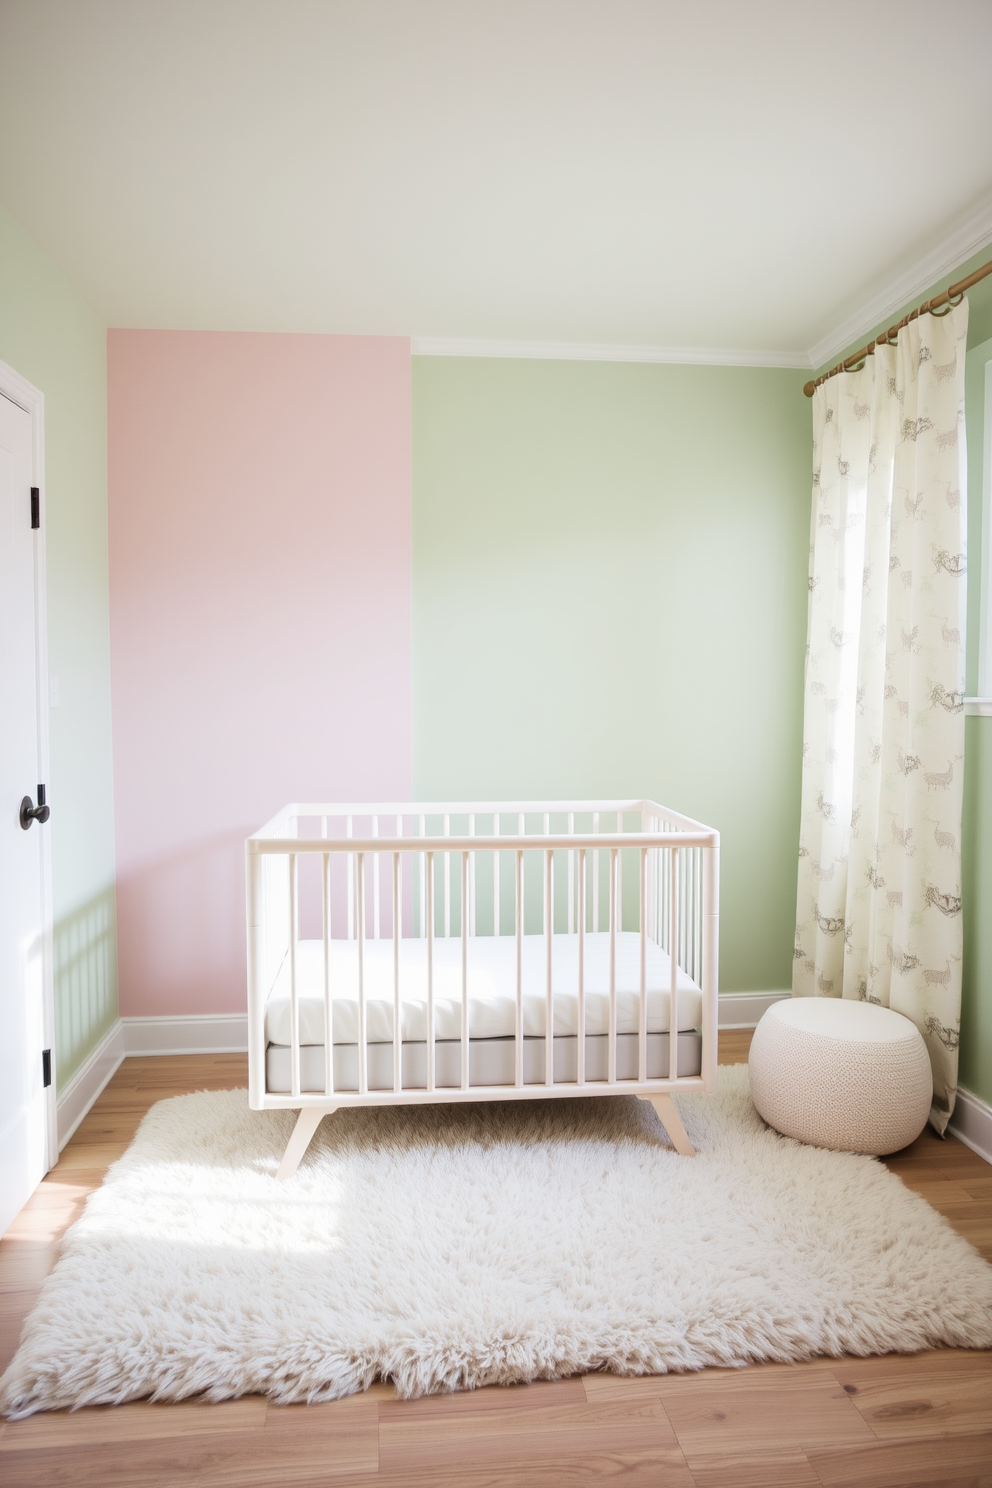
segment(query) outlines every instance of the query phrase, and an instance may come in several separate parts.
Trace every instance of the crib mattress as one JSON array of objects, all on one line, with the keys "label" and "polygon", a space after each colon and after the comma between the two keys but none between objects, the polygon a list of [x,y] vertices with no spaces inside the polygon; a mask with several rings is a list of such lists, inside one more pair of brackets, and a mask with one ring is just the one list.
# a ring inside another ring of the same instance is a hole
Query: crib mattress
[{"label": "crib mattress", "polygon": [[[515,1081],[515,1042],[514,1038],[470,1039],[469,1050],[469,1084],[474,1087],[512,1085]],[[461,1083],[461,1040],[435,1042],[435,1083],[438,1088],[458,1088]],[[401,1083],[403,1089],[427,1089],[427,1045],[423,1042],[402,1043]],[[392,1042],[371,1044],[368,1048],[367,1086],[370,1091],[393,1089]],[[291,1049],[271,1044],[266,1051],[266,1089],[271,1094],[291,1093]],[[333,1065],[335,1091],[349,1092],[358,1090],[358,1048],[354,1043],[334,1046]],[[301,1047],[301,1093],[325,1091],[325,1048],[323,1044]],[[577,1081],[577,1036],[554,1037],[554,1078],[558,1084]],[[701,1036],[697,1031],[678,1034],[678,1078],[697,1076],[701,1070]],[[545,1039],[524,1038],[523,1080],[526,1085],[545,1083]],[[669,1033],[648,1034],[647,1075],[650,1080],[669,1078]],[[586,1036],[586,1081],[607,1082],[608,1039],[604,1036]],[[617,1037],[617,1080],[638,1079],[638,1035],[622,1034]]]},{"label": "crib mattress", "polygon": [[[514,936],[468,938],[469,1039],[502,1039],[514,1035],[516,1002],[516,940]],[[390,1043],[393,1036],[393,941],[369,941],[363,947],[367,1043]],[[461,1038],[462,942],[457,937],[434,940],[433,973],[435,1039],[456,1041]],[[329,961],[334,1045],[358,1044],[358,942],[332,940]],[[421,1044],[427,1037],[427,987],[426,940],[410,938],[400,941],[401,1040]],[[322,941],[299,941],[296,962],[300,1045],[324,1045],[325,1033]],[[578,936],[561,934],[552,940],[553,1036],[574,1038],[578,1032]],[[585,1034],[606,1035],[609,1028],[609,932],[584,936]],[[544,935],[525,935],[522,940],[523,1031],[526,1038],[543,1038],[546,1030],[546,943]],[[640,1012],[640,935],[624,931],[616,936],[616,997],[618,1034],[638,1034]],[[670,1028],[670,963],[667,953],[649,939],[646,944],[648,1033],[666,1035]],[[289,1045],[292,1040],[288,957],[280,970],[266,1007],[266,1044]],[[677,975],[679,1033],[701,1028],[702,998],[698,985],[679,967]]]}]

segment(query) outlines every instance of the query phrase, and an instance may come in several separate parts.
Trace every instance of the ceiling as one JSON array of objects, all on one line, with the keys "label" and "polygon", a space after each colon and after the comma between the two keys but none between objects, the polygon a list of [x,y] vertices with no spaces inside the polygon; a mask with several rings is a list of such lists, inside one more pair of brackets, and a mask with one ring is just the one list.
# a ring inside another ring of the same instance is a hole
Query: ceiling
[{"label": "ceiling", "polygon": [[428,0],[0,0],[0,200],[55,260],[108,325],[403,334],[429,338],[695,349],[703,356],[809,365],[832,351],[992,237],[992,4],[987,0]]}]

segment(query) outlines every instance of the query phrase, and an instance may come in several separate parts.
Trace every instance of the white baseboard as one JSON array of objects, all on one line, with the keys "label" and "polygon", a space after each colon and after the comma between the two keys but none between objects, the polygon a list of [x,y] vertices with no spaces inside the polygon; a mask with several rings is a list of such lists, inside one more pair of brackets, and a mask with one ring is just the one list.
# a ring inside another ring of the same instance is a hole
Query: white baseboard
[{"label": "white baseboard", "polygon": [[[248,1051],[247,1016],[243,1014],[169,1015],[120,1018],[57,1099],[59,1147],[63,1148],[125,1057],[158,1056]],[[768,1006],[791,995],[787,992],[725,994],[719,998],[719,1027],[728,1029],[754,1027]]]},{"label": "white baseboard", "polygon": [[[247,1052],[248,1043],[247,1016],[243,1014],[224,1015],[171,1015],[122,1018],[126,1055],[133,1056],[196,1053]],[[729,1028],[753,1027],[771,1004],[792,995],[788,992],[725,994],[719,998],[719,1026]]]},{"label": "white baseboard", "polygon": [[58,1147],[62,1150],[122,1062],[126,1052],[122,1023],[119,1019],[57,1097]]},{"label": "white baseboard", "polygon": [[[218,1015],[207,1014],[120,1018],[57,1098],[59,1150],[65,1146],[125,1057],[201,1053],[243,1052],[247,1050],[247,1016],[242,1014]],[[958,1090],[956,1106],[947,1130],[992,1165],[992,1107],[964,1088]],[[787,991],[759,993],[730,993],[719,996],[719,1028],[726,1029],[754,1027],[769,1006],[792,995]]]},{"label": "white baseboard", "polygon": [[246,1052],[248,1047],[248,1026],[246,1014],[206,1015],[171,1015],[121,1018],[126,1055],[139,1056],[234,1052]]},{"label": "white baseboard", "polygon": [[959,1088],[953,1113],[947,1130],[986,1161],[992,1165],[992,1107],[967,1089]]},{"label": "white baseboard", "polygon": [[718,1027],[722,1029],[743,1029],[755,1027],[766,1010],[776,1002],[791,998],[791,991],[773,991],[775,992],[733,993],[721,994],[719,998]]}]

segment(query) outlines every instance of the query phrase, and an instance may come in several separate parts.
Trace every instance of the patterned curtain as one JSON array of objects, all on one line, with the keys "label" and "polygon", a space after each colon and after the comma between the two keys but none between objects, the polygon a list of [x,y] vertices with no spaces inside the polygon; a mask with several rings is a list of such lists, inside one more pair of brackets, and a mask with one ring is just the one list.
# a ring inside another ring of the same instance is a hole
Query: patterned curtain
[{"label": "patterned curtain", "polygon": [[942,1133],[953,1109],[957,1075],[962,953],[960,850],[964,742],[965,504],[964,376],[968,305],[966,300],[944,316],[924,315],[900,331],[896,345],[877,348],[857,373],[839,374],[814,393],[814,471],[797,925],[793,995],[845,996],[892,1007],[915,1021],[927,1042],[935,1079],[931,1123]]}]

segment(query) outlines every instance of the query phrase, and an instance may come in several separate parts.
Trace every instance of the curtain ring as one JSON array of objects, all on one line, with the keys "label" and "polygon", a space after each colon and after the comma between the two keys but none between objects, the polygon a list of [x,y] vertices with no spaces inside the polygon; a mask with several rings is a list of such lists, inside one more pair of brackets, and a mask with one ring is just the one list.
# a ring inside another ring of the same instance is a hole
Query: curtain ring
[{"label": "curtain ring", "polygon": [[938,317],[943,317],[960,304],[964,298],[964,291],[960,291],[954,298],[950,296],[944,309],[937,310],[930,309],[930,313]]}]

